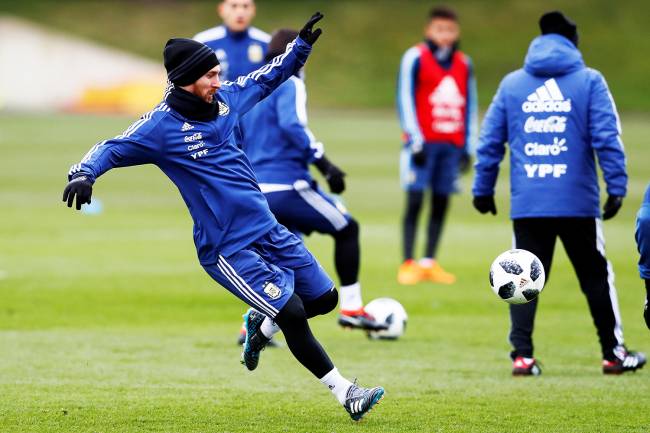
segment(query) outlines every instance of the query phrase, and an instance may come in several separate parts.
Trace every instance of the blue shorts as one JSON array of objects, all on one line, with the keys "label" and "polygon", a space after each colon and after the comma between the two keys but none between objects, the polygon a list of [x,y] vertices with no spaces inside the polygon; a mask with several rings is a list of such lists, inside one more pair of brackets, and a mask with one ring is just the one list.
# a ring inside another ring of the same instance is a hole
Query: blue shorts
[{"label": "blue shorts", "polygon": [[344,229],[348,224],[351,218],[342,204],[321,190],[315,181],[297,180],[290,189],[265,192],[265,196],[272,212],[280,223],[296,234],[303,234],[308,235],[314,231],[326,234],[334,234]]},{"label": "blue shorts", "polygon": [[423,191],[430,187],[435,194],[444,195],[449,195],[457,191],[456,182],[458,176],[460,159],[463,151],[462,149],[452,144],[442,143],[436,143],[430,144],[424,143],[424,149],[427,155],[426,162],[423,166],[418,166],[413,163],[410,149],[405,147],[402,151],[400,157],[400,169],[401,181],[403,188],[407,191]]},{"label": "blue shorts", "polygon": [[216,281],[250,306],[272,318],[281,310],[294,292],[305,302],[316,299],[334,288],[334,283],[325,272],[314,257],[307,249],[299,238],[290,232],[283,226],[279,224],[266,234],[245,248],[227,257],[219,256],[217,264],[204,266],[204,270]]}]

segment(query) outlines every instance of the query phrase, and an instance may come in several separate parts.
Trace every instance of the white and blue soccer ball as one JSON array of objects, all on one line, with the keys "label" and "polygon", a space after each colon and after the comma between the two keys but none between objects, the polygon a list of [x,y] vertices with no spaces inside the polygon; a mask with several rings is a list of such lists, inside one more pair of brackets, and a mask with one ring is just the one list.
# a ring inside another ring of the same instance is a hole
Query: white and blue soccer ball
[{"label": "white and blue soccer ball", "polygon": [[492,289],[496,295],[503,300],[511,304],[524,304],[533,300],[540,294],[544,287],[545,281],[545,272],[540,260],[532,253],[526,250],[520,249],[513,249],[502,253],[497,257],[491,265],[489,279]]},{"label": "white and blue soccer ball", "polygon": [[373,331],[369,331],[368,336],[372,339],[382,339],[395,340],[401,337],[405,331],[408,318],[407,314],[403,306],[395,299],[385,297],[376,299],[367,304],[364,308],[366,312],[374,317],[377,322],[387,325],[387,330]]}]

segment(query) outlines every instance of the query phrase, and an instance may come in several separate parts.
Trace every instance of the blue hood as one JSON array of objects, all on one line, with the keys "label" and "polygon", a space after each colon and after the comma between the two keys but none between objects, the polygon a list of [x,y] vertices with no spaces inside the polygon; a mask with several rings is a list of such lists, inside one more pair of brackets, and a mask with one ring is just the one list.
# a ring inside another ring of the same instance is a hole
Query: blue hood
[{"label": "blue hood", "polygon": [[536,76],[555,76],[567,74],[576,71],[585,67],[580,51],[565,37],[555,34],[547,34],[535,38],[531,43],[524,62],[524,68],[526,72]]}]

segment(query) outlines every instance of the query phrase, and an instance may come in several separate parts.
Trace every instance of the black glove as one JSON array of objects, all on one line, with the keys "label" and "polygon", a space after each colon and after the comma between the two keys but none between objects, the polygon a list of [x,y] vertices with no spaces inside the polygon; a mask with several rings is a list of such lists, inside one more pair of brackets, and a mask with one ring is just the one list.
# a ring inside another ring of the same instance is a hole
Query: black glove
[{"label": "black glove", "polygon": [[469,169],[471,165],[472,160],[470,154],[465,152],[464,151],[461,155],[459,162],[459,170],[462,174],[466,173]]},{"label": "black glove", "polygon": [[72,206],[76,195],[76,209],[81,210],[81,205],[86,203],[91,204],[92,188],[93,182],[90,181],[87,176],[82,175],[74,178],[68,183],[63,192],[63,202],[67,201],[68,208]]},{"label": "black glove", "polygon": [[345,189],[345,183],[344,178],[346,174],[338,167],[330,162],[325,156],[323,156],[314,162],[314,164],[325,178],[328,183],[331,192],[335,194],[341,194]]},{"label": "black glove", "polygon": [[473,199],[473,205],[481,214],[485,214],[489,212],[495,215],[497,214],[496,205],[495,206],[494,196],[475,196]]},{"label": "black glove", "polygon": [[424,148],[422,148],[418,150],[412,150],[412,155],[411,155],[413,163],[418,167],[422,167],[426,164],[427,156],[424,150]]},{"label": "black glove", "polygon": [[314,44],[322,33],[322,29],[320,28],[312,30],[314,24],[321,20],[325,16],[319,12],[316,12],[308,21],[303,28],[299,31],[299,37],[304,41],[310,45]]},{"label": "black glove", "polygon": [[623,197],[617,196],[609,195],[605,204],[603,208],[603,220],[607,220],[613,218],[618,212],[622,205]]}]

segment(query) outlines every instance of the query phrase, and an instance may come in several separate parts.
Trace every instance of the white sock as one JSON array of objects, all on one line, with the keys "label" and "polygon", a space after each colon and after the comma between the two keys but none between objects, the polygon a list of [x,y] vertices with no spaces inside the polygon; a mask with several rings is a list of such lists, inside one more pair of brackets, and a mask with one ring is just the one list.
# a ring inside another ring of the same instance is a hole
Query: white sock
[{"label": "white sock", "polygon": [[278,325],[271,319],[269,317],[265,317],[265,318],[260,328],[260,330],[264,336],[270,339],[272,338],[274,334],[280,331],[280,329]]},{"label": "white sock", "polygon": [[435,261],[435,259],[426,257],[421,259],[418,262],[421,267],[429,268],[432,267]]},{"label": "white sock", "polygon": [[348,390],[352,383],[346,379],[339,373],[337,368],[335,367],[328,373],[319,380],[333,393],[336,398],[341,404],[345,403],[346,394]]},{"label": "white sock", "polygon": [[361,286],[359,282],[353,284],[340,287],[340,306],[341,310],[345,310],[352,311],[360,309],[363,307],[361,292]]}]

